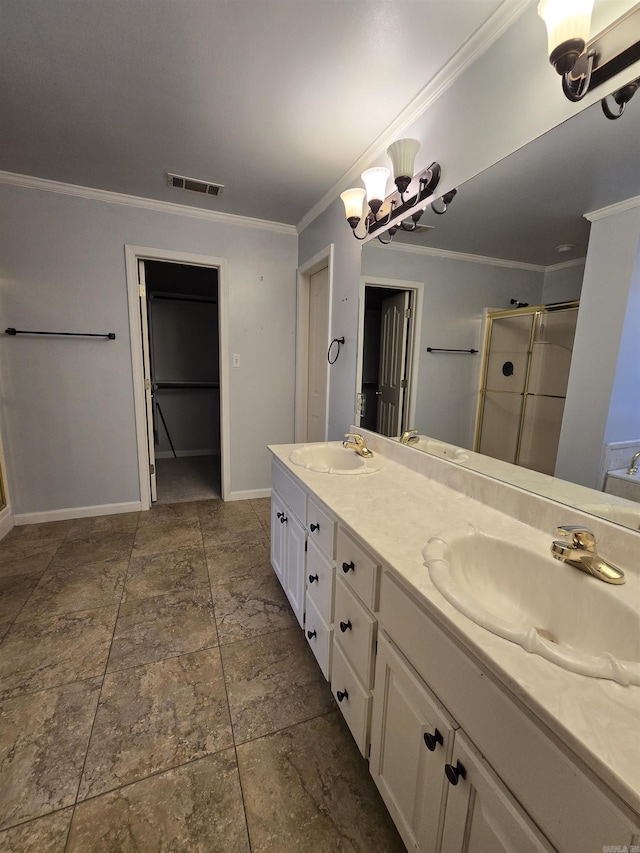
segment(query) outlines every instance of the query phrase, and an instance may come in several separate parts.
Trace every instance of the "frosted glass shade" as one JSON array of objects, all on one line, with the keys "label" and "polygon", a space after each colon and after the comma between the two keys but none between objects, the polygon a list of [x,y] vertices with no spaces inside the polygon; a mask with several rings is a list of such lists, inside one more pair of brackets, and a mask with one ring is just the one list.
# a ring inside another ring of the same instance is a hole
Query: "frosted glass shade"
[{"label": "frosted glass shade", "polygon": [[352,188],[341,193],[340,197],[344,204],[345,208],[346,218],[349,220],[356,218],[359,222],[362,216],[362,211],[365,194],[365,190],[361,188]]},{"label": "frosted glass shade", "polygon": [[386,151],[392,162],[394,179],[401,177],[412,178],[414,173],[414,168],[415,158],[420,146],[419,140],[408,138],[395,141]]},{"label": "frosted glass shade", "polygon": [[373,200],[384,200],[386,196],[386,186],[390,173],[389,169],[382,167],[373,167],[363,172],[361,176],[366,188],[366,196],[368,204]]},{"label": "frosted glass shade", "polygon": [[594,0],[541,0],[538,6],[538,14],[546,23],[548,38],[548,52],[550,56],[557,47],[565,42],[577,39],[587,42],[589,38],[591,22],[591,17]]}]

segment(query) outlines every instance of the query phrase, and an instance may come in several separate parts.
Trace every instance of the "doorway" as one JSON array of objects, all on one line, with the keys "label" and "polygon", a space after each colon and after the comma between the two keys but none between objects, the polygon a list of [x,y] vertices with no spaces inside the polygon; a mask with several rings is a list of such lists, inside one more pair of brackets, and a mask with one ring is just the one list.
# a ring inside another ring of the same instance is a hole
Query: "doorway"
[{"label": "doorway", "polygon": [[227,497],[230,486],[228,443],[228,412],[226,324],[227,289],[225,260],[220,259],[126,246],[126,255],[135,404],[142,508],[147,509],[156,501],[160,503]]},{"label": "doorway", "polygon": [[363,428],[389,436],[399,435],[405,430],[412,428],[415,414],[415,392],[417,385],[420,322],[422,310],[422,283],[363,278],[361,282],[358,360],[356,387],[356,423]]}]

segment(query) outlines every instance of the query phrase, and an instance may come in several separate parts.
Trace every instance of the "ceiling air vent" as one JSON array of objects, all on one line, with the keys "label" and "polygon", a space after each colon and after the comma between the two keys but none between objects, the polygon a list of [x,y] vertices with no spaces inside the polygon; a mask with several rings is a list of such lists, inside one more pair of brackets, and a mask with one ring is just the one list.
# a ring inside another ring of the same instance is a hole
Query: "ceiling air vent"
[{"label": "ceiling air vent", "polygon": [[224,186],[219,184],[178,175],[167,173],[168,181],[168,185],[175,188],[186,190],[212,196],[218,196],[222,193]]}]

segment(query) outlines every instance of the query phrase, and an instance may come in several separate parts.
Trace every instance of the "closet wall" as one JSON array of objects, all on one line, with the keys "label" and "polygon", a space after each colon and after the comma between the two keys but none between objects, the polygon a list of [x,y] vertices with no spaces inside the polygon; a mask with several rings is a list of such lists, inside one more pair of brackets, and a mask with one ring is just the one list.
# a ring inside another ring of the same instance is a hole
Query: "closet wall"
[{"label": "closet wall", "polygon": [[220,455],[219,341],[218,332],[217,270],[148,260],[145,264],[153,389],[155,448],[156,457]]}]

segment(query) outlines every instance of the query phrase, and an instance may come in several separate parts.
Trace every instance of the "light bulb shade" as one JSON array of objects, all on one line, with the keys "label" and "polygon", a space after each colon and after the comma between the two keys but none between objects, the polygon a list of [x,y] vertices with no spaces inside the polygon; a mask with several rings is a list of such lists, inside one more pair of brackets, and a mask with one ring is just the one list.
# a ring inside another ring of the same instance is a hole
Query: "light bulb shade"
[{"label": "light bulb shade", "polygon": [[415,159],[417,153],[420,147],[419,141],[411,138],[396,140],[386,151],[392,162],[394,178],[397,184],[399,179],[404,179],[405,186],[405,190],[413,176]]},{"label": "light bulb shade", "polygon": [[341,193],[340,197],[344,203],[346,218],[354,229],[362,217],[363,202],[365,195],[365,190],[361,188],[352,188]]},{"label": "light bulb shade", "polygon": [[378,201],[384,200],[386,196],[386,187],[390,172],[386,167],[373,167],[363,172],[361,176],[366,188],[366,194],[367,202]]},{"label": "light bulb shade", "polygon": [[[591,22],[591,17],[594,0],[540,0],[538,7],[538,14],[545,21],[548,37],[548,53],[551,58],[561,45],[571,42],[579,42],[586,43],[589,38]],[[557,61],[551,60],[560,73],[565,73],[558,68]]]}]

